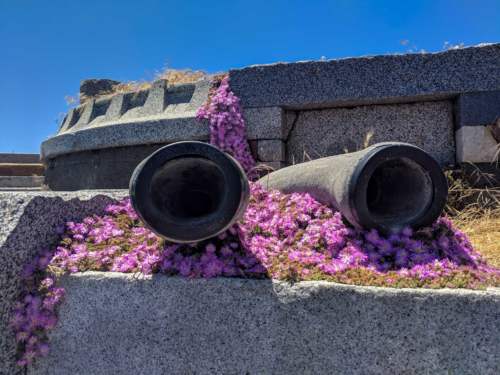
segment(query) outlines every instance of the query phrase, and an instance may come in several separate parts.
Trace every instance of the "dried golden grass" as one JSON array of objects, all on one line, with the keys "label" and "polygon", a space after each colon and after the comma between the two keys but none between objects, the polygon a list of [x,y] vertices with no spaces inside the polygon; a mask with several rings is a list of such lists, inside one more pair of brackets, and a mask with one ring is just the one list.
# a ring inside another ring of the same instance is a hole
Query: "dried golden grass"
[{"label": "dried golden grass", "polygon": [[[500,183],[496,181],[492,175],[482,172],[476,167],[471,174],[463,171],[448,171],[447,174],[449,186],[449,195],[447,205],[445,210],[452,219],[457,228],[467,234],[475,249],[479,251],[487,260],[493,266],[500,267]],[[482,187],[476,187],[479,183]]]},{"label": "dried golden grass", "polygon": [[[197,71],[189,69],[169,69],[167,68],[162,71],[157,73],[155,76],[155,80],[162,79],[166,79],[169,85],[177,85],[197,82],[207,76],[207,73],[203,71]],[[126,93],[137,92],[151,88],[152,82],[143,80],[140,81],[132,81],[121,83],[114,85],[111,91],[91,97],[80,97],[80,103],[90,99],[97,99],[105,97],[110,97],[122,93]],[[73,105],[79,100],[75,97],[71,96],[66,96],[65,99],[68,105]]]}]

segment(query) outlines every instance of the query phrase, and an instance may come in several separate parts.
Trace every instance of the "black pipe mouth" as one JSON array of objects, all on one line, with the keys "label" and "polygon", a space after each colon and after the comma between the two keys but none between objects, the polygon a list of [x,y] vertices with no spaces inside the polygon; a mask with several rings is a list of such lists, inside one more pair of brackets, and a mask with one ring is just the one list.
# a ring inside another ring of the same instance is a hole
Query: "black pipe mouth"
[{"label": "black pipe mouth", "polygon": [[211,145],[200,142],[180,142],[163,147],[141,162],[133,173],[130,184],[130,193],[133,206],[146,225],[156,233],[169,241],[182,243],[195,242],[215,236],[228,228],[240,218],[246,207],[249,196],[249,186],[244,171],[236,160]]},{"label": "black pipe mouth", "polygon": [[396,232],[407,226],[415,228],[431,224],[441,213],[446,201],[448,188],[446,180],[439,164],[427,153],[413,145],[396,143],[377,146],[363,158],[356,168],[350,183],[350,199],[353,213],[361,227],[375,228],[385,233]]}]

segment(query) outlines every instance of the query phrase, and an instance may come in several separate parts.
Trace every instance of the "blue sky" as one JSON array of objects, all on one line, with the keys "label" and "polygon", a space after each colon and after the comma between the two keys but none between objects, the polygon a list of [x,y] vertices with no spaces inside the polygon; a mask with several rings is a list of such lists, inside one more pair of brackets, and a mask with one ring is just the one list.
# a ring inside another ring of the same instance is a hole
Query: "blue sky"
[{"label": "blue sky", "polygon": [[147,0],[81,1],[0,0],[0,152],[38,152],[40,143],[57,130],[57,121],[68,108],[64,96],[77,94],[80,80],[87,78],[111,78],[124,81],[150,79],[163,67],[200,69],[210,72],[223,71],[252,64],[342,57],[405,52],[409,50],[437,51],[443,49],[444,43],[469,45],[500,41],[500,0],[410,1],[309,1],[279,0],[227,1],[223,0],[207,2],[190,0],[174,1]]}]

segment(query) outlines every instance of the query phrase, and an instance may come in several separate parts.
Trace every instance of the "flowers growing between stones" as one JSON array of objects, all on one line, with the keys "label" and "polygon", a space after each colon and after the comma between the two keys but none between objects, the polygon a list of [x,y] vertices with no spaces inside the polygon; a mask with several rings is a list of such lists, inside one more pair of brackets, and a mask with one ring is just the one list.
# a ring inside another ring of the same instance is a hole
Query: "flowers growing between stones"
[{"label": "flowers growing between stones", "polygon": [[265,191],[258,183],[252,183],[250,203],[242,220],[227,231],[215,238],[197,243],[180,245],[166,242],[142,225],[128,198],[107,207],[107,215],[87,217],[81,223],[67,222],[59,243],[53,250],[44,250],[23,268],[24,287],[19,301],[15,306],[11,322],[19,349],[19,365],[28,365],[37,357],[47,355],[49,350],[47,332],[56,326],[56,309],[65,294],[57,282],[61,275],[92,270],[147,274],[160,273],[191,278],[234,277],[273,278],[285,280],[328,280],[351,284],[402,287],[449,288],[481,288],[500,285],[500,272],[486,264],[461,232],[455,229],[447,218],[440,218],[432,226],[416,231],[407,228],[399,233],[384,237],[375,230],[365,231],[355,230],[344,222],[340,214],[319,203],[307,194],[284,194],[277,191]]},{"label": "flowers growing between stones", "polygon": [[238,97],[231,90],[229,84],[229,78],[226,74],[220,81],[213,84],[219,85],[212,93],[208,102],[197,111],[197,118],[201,120],[205,119],[209,121],[210,131],[210,143],[232,156],[238,160],[250,179],[257,177],[255,169],[255,162],[250,151],[246,136],[246,129]]}]

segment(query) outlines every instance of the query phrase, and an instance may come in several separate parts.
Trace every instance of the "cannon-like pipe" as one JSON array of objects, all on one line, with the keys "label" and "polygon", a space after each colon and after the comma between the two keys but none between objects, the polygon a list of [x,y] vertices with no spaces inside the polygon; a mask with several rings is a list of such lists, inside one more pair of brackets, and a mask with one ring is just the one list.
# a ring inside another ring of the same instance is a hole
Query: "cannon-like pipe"
[{"label": "cannon-like pipe", "polygon": [[274,188],[286,193],[299,192],[306,192],[320,202],[339,210],[348,221],[356,228],[375,228],[384,233],[396,232],[407,226],[417,228],[430,224],[441,214],[446,201],[448,190],[446,178],[439,164],[428,153],[413,145],[404,143],[388,142],[376,144],[360,151],[318,159],[284,168],[269,174],[259,180],[264,188]]},{"label": "cannon-like pipe", "polygon": [[133,172],[130,182],[130,194],[132,203],[139,216],[149,228],[162,237],[172,242],[183,243],[195,242],[215,236],[227,229],[239,219],[244,212],[249,198],[249,185],[245,173],[239,163],[229,155],[208,144],[201,142],[179,142],[161,148],[140,163]]}]

